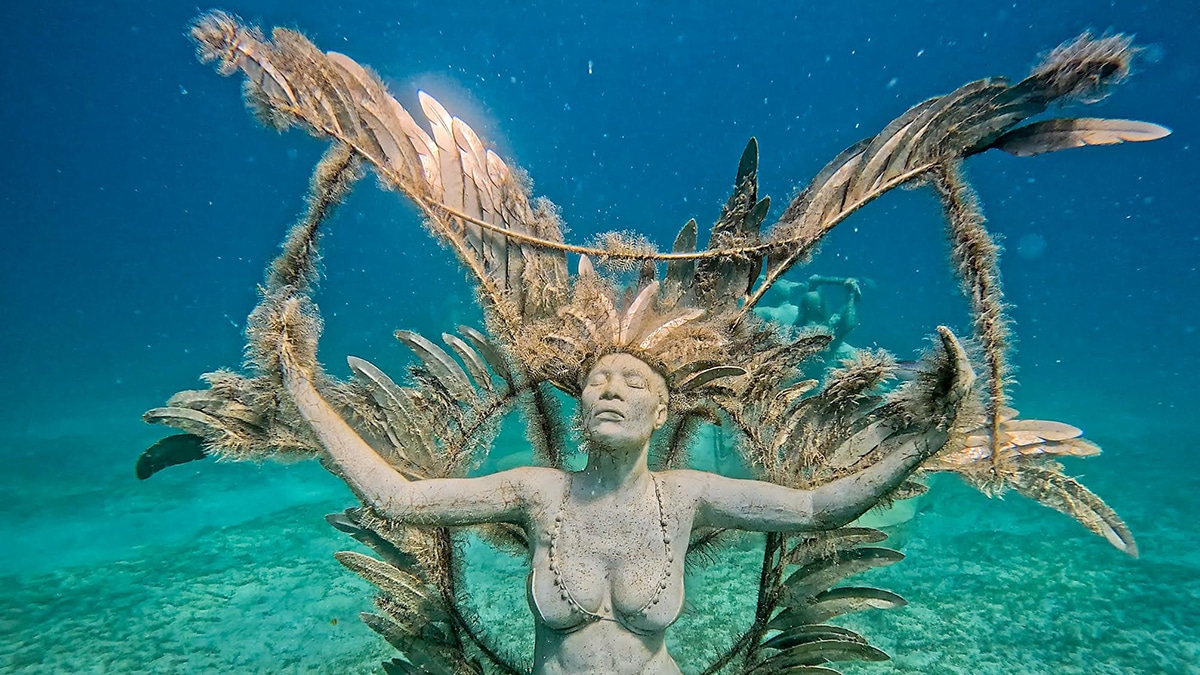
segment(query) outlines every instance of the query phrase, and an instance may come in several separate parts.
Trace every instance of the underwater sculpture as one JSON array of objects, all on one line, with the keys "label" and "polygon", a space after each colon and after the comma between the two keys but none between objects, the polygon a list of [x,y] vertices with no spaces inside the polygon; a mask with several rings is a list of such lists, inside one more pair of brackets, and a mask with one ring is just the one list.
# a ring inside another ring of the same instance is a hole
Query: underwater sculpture
[{"label": "underwater sculpture", "polygon": [[[1127,526],[1099,498],[1064,473],[1054,458],[1099,452],[1069,424],[1017,419],[1005,400],[1007,329],[997,272],[997,251],[960,168],[961,159],[995,147],[1018,155],[1163,137],[1163,127],[1125,120],[1059,119],[1020,125],[1052,104],[1095,101],[1127,76],[1135,49],[1126,36],[1081,37],[1054,50],[1024,80],[984,79],[920,104],[832,160],[764,233],[770,200],[757,194],[757,145],[752,139],[739,164],[734,190],[702,251],[694,219],[684,226],[669,254],[623,235],[604,235],[595,247],[566,244],[554,206],[531,198],[527,182],[430,96],[420,94],[428,131],[388,94],[378,78],[344,55],[322,52],[295,31],[276,29],[270,38],[221,12],[201,16],[191,28],[202,61],[216,61],[222,74],[245,73],[247,101],[261,120],[279,129],[298,126],[332,143],[315,172],[306,215],[290,230],[247,326],[249,374],[208,373],[208,390],[181,392],[145,418],[183,430],[185,438],[159,446],[148,467],[196,458],[195,446],[231,459],[318,457],[349,484],[364,504],[328,519],[378,554],[339,553],[338,560],[379,587],[378,613],[362,618],[402,653],[383,665],[387,673],[520,673],[526,664],[506,654],[461,610],[456,526],[470,525],[491,540],[526,552],[530,560],[529,599],[537,628],[533,672],[679,672],[662,641],[683,599],[682,562],[735,527],[767,531],[755,618],[704,672],[831,674],[830,661],[887,659],[861,635],[826,622],[851,611],[901,606],[904,600],[884,590],[836,585],[852,574],[900,560],[876,530],[841,527],[869,507],[923,491],[912,472],[949,471],[992,494],[1010,488],[1066,513],[1132,556],[1137,548]],[[825,233],[867,202],[905,184],[930,184],[940,196],[949,224],[953,263],[970,298],[985,376],[978,381],[962,343],[944,327],[912,377],[892,387],[898,365],[884,352],[860,351],[816,382],[802,368],[831,343],[827,331],[788,332],[759,319],[752,310],[772,284],[809,255]],[[344,383],[324,373],[316,357],[321,321],[311,297],[316,276],[320,227],[366,167],[419,206],[430,232],[455,252],[476,283],[487,327],[442,334],[445,349],[415,332],[395,333],[419,360],[403,386],[363,359],[349,357],[355,379]],[[733,430],[756,480],[737,480],[685,469],[688,437],[705,421]],[[501,417],[520,408],[540,465],[477,478],[463,477],[493,440]],[[565,421],[555,389],[580,400],[577,424],[589,452],[587,470],[564,470]],[[567,256],[579,255],[572,275]]]}]

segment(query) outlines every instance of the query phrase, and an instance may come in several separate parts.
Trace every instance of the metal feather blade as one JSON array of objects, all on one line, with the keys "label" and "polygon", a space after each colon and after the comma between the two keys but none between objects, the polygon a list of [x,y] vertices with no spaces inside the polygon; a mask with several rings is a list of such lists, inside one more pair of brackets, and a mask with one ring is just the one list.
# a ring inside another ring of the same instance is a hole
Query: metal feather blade
[{"label": "metal feather blade", "polygon": [[616,344],[623,345],[629,345],[635,336],[639,334],[647,315],[652,311],[654,302],[659,290],[659,285],[658,281],[652,281],[641,290],[626,311],[621,321]]},{"label": "metal feather blade", "polygon": [[[709,250],[755,246],[761,241],[760,228],[770,201],[760,206],[758,198],[758,146],[756,138],[751,138],[740,159],[733,191],[712,230],[708,246]],[[739,301],[748,293],[761,268],[761,253],[701,259],[695,266],[694,287],[698,296],[706,302],[719,305]]]},{"label": "metal feather blade", "polygon": [[222,395],[210,390],[191,390],[178,392],[168,400],[168,407],[176,407],[187,408],[211,415],[225,422],[231,422],[249,427],[262,427],[266,422],[263,411],[226,395]]},{"label": "metal feather blade", "polygon": [[779,227],[782,223],[797,223],[810,209],[818,194],[837,172],[843,171],[845,166],[852,164],[856,166],[865,149],[872,143],[874,137],[862,139],[843,150],[825,165],[785,209],[775,227]]},{"label": "metal feather blade", "polygon": [[701,370],[676,383],[676,388],[680,391],[689,391],[698,389],[718,379],[730,377],[738,377],[746,374],[745,369],[737,366],[722,365]]},{"label": "metal feather blade", "polygon": [[769,675],[777,673],[793,673],[795,667],[811,667],[830,662],[853,661],[879,662],[889,660],[889,656],[882,650],[861,642],[832,638],[802,643],[784,650],[765,659],[761,664],[747,671],[747,675]]},{"label": "metal feather blade", "polygon": [[515,389],[515,381],[511,368],[498,347],[491,342],[483,333],[469,326],[461,325],[456,329],[483,357],[490,367],[491,371],[501,377],[508,384],[510,389]]},{"label": "metal feather blade", "polygon": [[1000,423],[1000,431],[1007,435],[1008,440],[1018,445],[1047,441],[1062,441],[1079,437],[1083,432],[1078,428],[1065,423],[1047,420],[1033,420],[1011,419]]},{"label": "metal feather blade", "polygon": [[897,151],[904,149],[903,142],[908,136],[908,132],[916,123],[917,119],[941,99],[932,98],[914,106],[890,123],[861,150],[862,156],[867,159],[856,163],[858,168],[855,174],[850,178],[848,193],[853,199],[857,199],[870,190],[876,187],[880,176],[886,174],[885,167],[890,164]]},{"label": "metal feather blade", "polygon": [[[481,220],[494,226],[504,226],[502,184],[494,179],[505,180],[504,170],[497,171],[503,164],[497,156],[489,166],[489,155],[478,135],[462,120],[456,117],[452,121],[452,129],[464,169],[464,181],[471,183],[474,187],[477,209],[467,211]],[[504,234],[491,230],[483,230],[480,257],[489,276],[504,283],[507,288],[519,287],[522,281],[518,274],[515,279],[508,268],[510,261],[519,261],[523,258],[519,248],[509,255],[509,242]]]},{"label": "metal feather blade", "polygon": [[465,668],[466,662],[454,651],[444,646],[431,644],[407,631],[405,627],[388,617],[376,614],[364,612],[359,616],[369,628],[382,636],[406,658],[414,667],[414,672],[433,675],[463,675],[481,672],[476,669]]},{"label": "metal feather blade", "polygon": [[890,436],[895,433],[896,429],[891,420],[880,420],[866,426],[853,434],[834,450],[827,460],[829,466],[836,469],[844,469],[852,466],[880,445]]},{"label": "metal feather blade", "polygon": [[1172,130],[1160,125],[1135,120],[1088,118],[1058,118],[1034,123],[1012,130],[999,138],[990,146],[1013,155],[1025,157],[1079,147],[1120,144],[1126,142],[1142,142],[1155,140],[1169,136]]},{"label": "metal feather blade", "polygon": [[837,616],[872,609],[891,609],[904,606],[908,603],[897,594],[881,589],[862,587],[842,587],[829,590],[819,594],[809,603],[790,606],[767,624],[767,629],[779,629],[797,625],[822,623]]},{"label": "metal feather blade", "polygon": [[384,671],[385,675],[420,675],[420,671],[410,663],[400,658],[394,658],[381,664]]},{"label": "metal feather blade", "polygon": [[410,610],[427,622],[438,621],[450,621],[450,615],[436,589],[431,587],[413,573],[360,553],[348,551],[343,551],[335,553],[335,558],[344,566],[378,587],[387,596],[400,605]]},{"label": "metal feather blade", "polygon": [[443,340],[462,361],[477,386],[490,392],[494,388],[489,370],[480,354],[462,339],[449,333],[442,333]]},{"label": "metal feather blade", "polygon": [[856,632],[842,627],[825,624],[804,624],[780,632],[762,644],[760,648],[782,650],[801,644],[818,640],[833,639],[856,642],[867,644],[866,638]]},{"label": "metal feather blade", "polygon": [[906,136],[903,149],[897,153],[891,165],[893,169],[905,170],[939,155],[952,155],[961,152],[962,148],[947,147],[944,142],[946,134],[958,128],[961,122],[975,114],[989,102],[994,100],[1008,88],[1009,84],[1006,78],[986,78],[969,83],[940,98],[915,121]]},{"label": "metal feather blade", "polygon": [[827,668],[822,665],[792,665],[785,670],[779,672],[788,675],[841,675],[841,670],[835,670],[832,668]]},{"label": "metal feather blade", "polygon": [[417,564],[417,559],[386,539],[378,532],[362,525],[358,517],[359,509],[353,508],[340,513],[328,514],[325,521],[338,530],[349,535],[353,538],[369,547],[382,557],[386,562],[394,567],[407,568]]},{"label": "metal feather blade", "polygon": [[[684,295],[690,292],[693,284],[696,265],[694,260],[670,260],[667,265],[666,277],[668,289],[676,290],[679,294]],[[672,253],[694,253],[697,248],[698,228],[696,220],[692,218],[681,229],[675,238],[672,248]]]},{"label": "metal feather blade", "polygon": [[143,480],[168,467],[203,459],[208,456],[203,437],[191,434],[176,434],[159,440],[144,451],[137,461],[135,467],[135,472],[138,479]]},{"label": "metal feather blade", "polygon": [[460,402],[468,403],[476,398],[476,393],[462,367],[447,353],[428,339],[415,332],[397,329],[394,334],[396,338],[416,354],[428,370],[446,390],[452,396]]},{"label": "metal feather blade", "polygon": [[409,392],[398,386],[387,374],[370,362],[354,356],[347,356],[347,363],[353,373],[369,383],[372,396],[385,412],[391,424],[389,430],[394,434],[400,450],[413,465],[424,471],[426,476],[438,474],[438,463],[433,459],[439,455],[436,442],[429,432],[423,413],[413,404]]},{"label": "metal feather blade", "polygon": [[808,534],[788,552],[785,558],[786,563],[790,565],[806,565],[820,557],[861,545],[885,541],[889,537],[886,533],[877,529],[864,527],[845,527],[830,531]]},{"label": "metal feather blade", "polygon": [[813,598],[847,577],[865,572],[874,568],[888,566],[904,559],[904,554],[891,549],[879,547],[863,547],[840,551],[807,564],[793,572],[785,581],[783,586],[792,602],[800,602]]},{"label": "metal feather blade", "polygon": [[360,118],[369,127],[383,155],[381,159],[388,167],[405,175],[423,175],[423,164],[420,156],[433,157],[428,137],[408,114],[398,115],[395,109],[389,105],[390,97],[379,80],[359,64],[347,56],[336,52],[329,52],[327,56],[331,64],[342,74],[344,83],[356,83],[359,92]]},{"label": "metal feather blade", "polygon": [[149,423],[167,425],[188,433],[202,437],[209,441],[219,437],[224,433],[225,426],[218,418],[200,411],[182,407],[169,406],[151,409],[143,414],[143,420]]},{"label": "metal feather blade", "polygon": [[1116,548],[1133,557],[1138,557],[1138,548],[1132,534],[1122,519],[1100,498],[1074,479],[1051,469],[1034,466],[1020,466],[1007,476],[1005,480],[1020,493],[1042,504],[1071,516],[1091,531],[1103,537]]},{"label": "metal feather blade", "polygon": [[952,471],[969,471],[972,465],[990,461],[993,446],[999,454],[1002,463],[1010,461],[1038,461],[1047,457],[1068,456],[1085,458],[1101,455],[1101,448],[1089,440],[1080,437],[1083,431],[1071,425],[1059,422],[1043,420],[1026,420],[1009,417],[999,423],[999,441],[993,445],[991,430],[987,427],[980,427],[968,432],[959,447],[947,449],[936,457],[930,468],[936,471],[943,467]]},{"label": "metal feather blade", "polygon": [[672,331],[692,321],[699,319],[705,315],[704,309],[690,309],[673,318],[662,323],[643,337],[638,344],[639,349],[646,350],[651,349],[669,337]]},{"label": "metal feather blade", "polygon": [[700,371],[723,365],[719,361],[705,360],[702,359],[688,362],[682,365],[668,375],[667,379],[673,388],[678,386],[679,383]]},{"label": "metal feather blade", "polygon": [[[468,202],[464,193],[467,187],[463,176],[468,175],[463,167],[458,147],[454,137],[452,116],[438,101],[424,91],[418,91],[419,104],[429,123],[437,153],[441,183],[440,201],[445,206],[462,210]],[[468,229],[464,233],[464,240],[477,254],[482,248],[482,234],[477,225],[467,225]]]}]

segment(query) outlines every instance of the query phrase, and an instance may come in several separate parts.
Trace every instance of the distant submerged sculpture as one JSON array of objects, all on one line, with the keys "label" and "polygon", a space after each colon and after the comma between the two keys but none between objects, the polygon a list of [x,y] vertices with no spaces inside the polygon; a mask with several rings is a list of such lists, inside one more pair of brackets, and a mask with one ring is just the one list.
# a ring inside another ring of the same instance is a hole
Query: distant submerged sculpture
[{"label": "distant submerged sculpture", "polygon": [[[307,214],[292,228],[268,275],[247,330],[250,374],[210,373],[207,390],[182,392],[144,417],[186,432],[152,449],[138,475],[211,452],[233,459],[318,456],[354,490],[364,505],[328,518],[380,556],[343,552],[337,559],[379,587],[379,613],[362,617],[402,653],[383,665],[387,673],[521,673],[526,665],[505,654],[459,608],[457,526],[471,526],[490,539],[527,551],[530,565],[528,596],[536,627],[533,673],[679,673],[663,639],[683,604],[683,561],[731,528],[767,532],[755,617],[705,672],[834,674],[827,662],[887,659],[858,634],[826,622],[850,611],[901,606],[903,599],[879,588],[835,587],[845,577],[901,559],[900,553],[875,546],[883,533],[844,525],[873,506],[923,491],[913,472],[950,471],[991,494],[1010,488],[1072,516],[1121,550],[1136,556],[1135,540],[1117,514],[1061,469],[1056,456],[1092,456],[1099,451],[1068,424],[1020,419],[1005,404],[1007,328],[997,273],[997,252],[959,163],[992,147],[1018,155],[1163,137],[1163,127],[1125,120],[1055,119],[1018,126],[1055,104],[1096,101],[1127,76],[1135,49],[1124,35],[1083,36],[1054,50],[1023,80],[983,79],[921,104],[833,159],[764,232],[770,201],[757,195],[757,143],[752,139],[739,164],[734,190],[702,251],[694,219],[684,226],[669,254],[624,235],[606,234],[595,247],[566,244],[554,205],[531,197],[527,182],[430,96],[420,93],[426,129],[389,95],[377,77],[343,54],[321,52],[299,33],[277,28],[269,39],[225,13],[211,12],[191,27],[202,61],[215,61],[221,74],[245,73],[246,100],[259,118],[277,129],[298,126],[332,144],[315,171]],[[931,184],[947,215],[954,265],[970,299],[985,375],[980,384],[957,337],[942,327],[914,377],[891,388],[897,365],[887,353],[859,351],[818,381],[803,377],[803,365],[830,345],[828,331],[781,331],[751,311],[771,285],[808,256],[827,231],[865,204],[899,185]],[[442,335],[445,348],[414,332],[395,333],[419,358],[403,386],[363,359],[349,357],[354,380],[342,383],[324,373],[315,356],[321,321],[311,297],[317,267],[319,228],[366,168],[418,205],[432,234],[454,251],[475,280],[487,327]],[[731,429],[756,481],[685,469],[688,439],[705,421]],[[465,470],[488,449],[503,416],[522,410],[539,465],[468,479]],[[563,461],[567,426],[553,388],[580,400],[576,426],[589,456],[585,470],[568,472]]]}]

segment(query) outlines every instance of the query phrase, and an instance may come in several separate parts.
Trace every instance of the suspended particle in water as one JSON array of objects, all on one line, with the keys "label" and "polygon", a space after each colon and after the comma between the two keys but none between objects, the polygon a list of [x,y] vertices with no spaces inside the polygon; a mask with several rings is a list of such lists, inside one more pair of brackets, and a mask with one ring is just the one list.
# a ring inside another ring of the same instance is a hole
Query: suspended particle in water
[{"label": "suspended particle in water", "polygon": [[1042,256],[1046,249],[1047,243],[1045,239],[1041,234],[1024,234],[1018,242],[1017,252],[1020,257],[1026,260],[1034,260]]},{"label": "suspended particle in water", "polygon": [[1140,48],[1139,52],[1139,56],[1144,63],[1154,64],[1162,62],[1165,55],[1165,49],[1162,44],[1154,43]]}]

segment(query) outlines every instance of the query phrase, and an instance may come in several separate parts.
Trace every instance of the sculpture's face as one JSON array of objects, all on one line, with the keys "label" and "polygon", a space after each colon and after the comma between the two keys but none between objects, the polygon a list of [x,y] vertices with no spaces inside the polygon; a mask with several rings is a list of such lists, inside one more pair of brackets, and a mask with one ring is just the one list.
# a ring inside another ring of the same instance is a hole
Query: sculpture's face
[{"label": "sculpture's face", "polygon": [[628,444],[640,446],[648,441],[653,431],[665,422],[667,415],[667,389],[664,379],[644,362],[629,354],[611,354],[600,359],[588,373],[581,395],[581,408],[583,425],[588,438],[603,445]]}]

